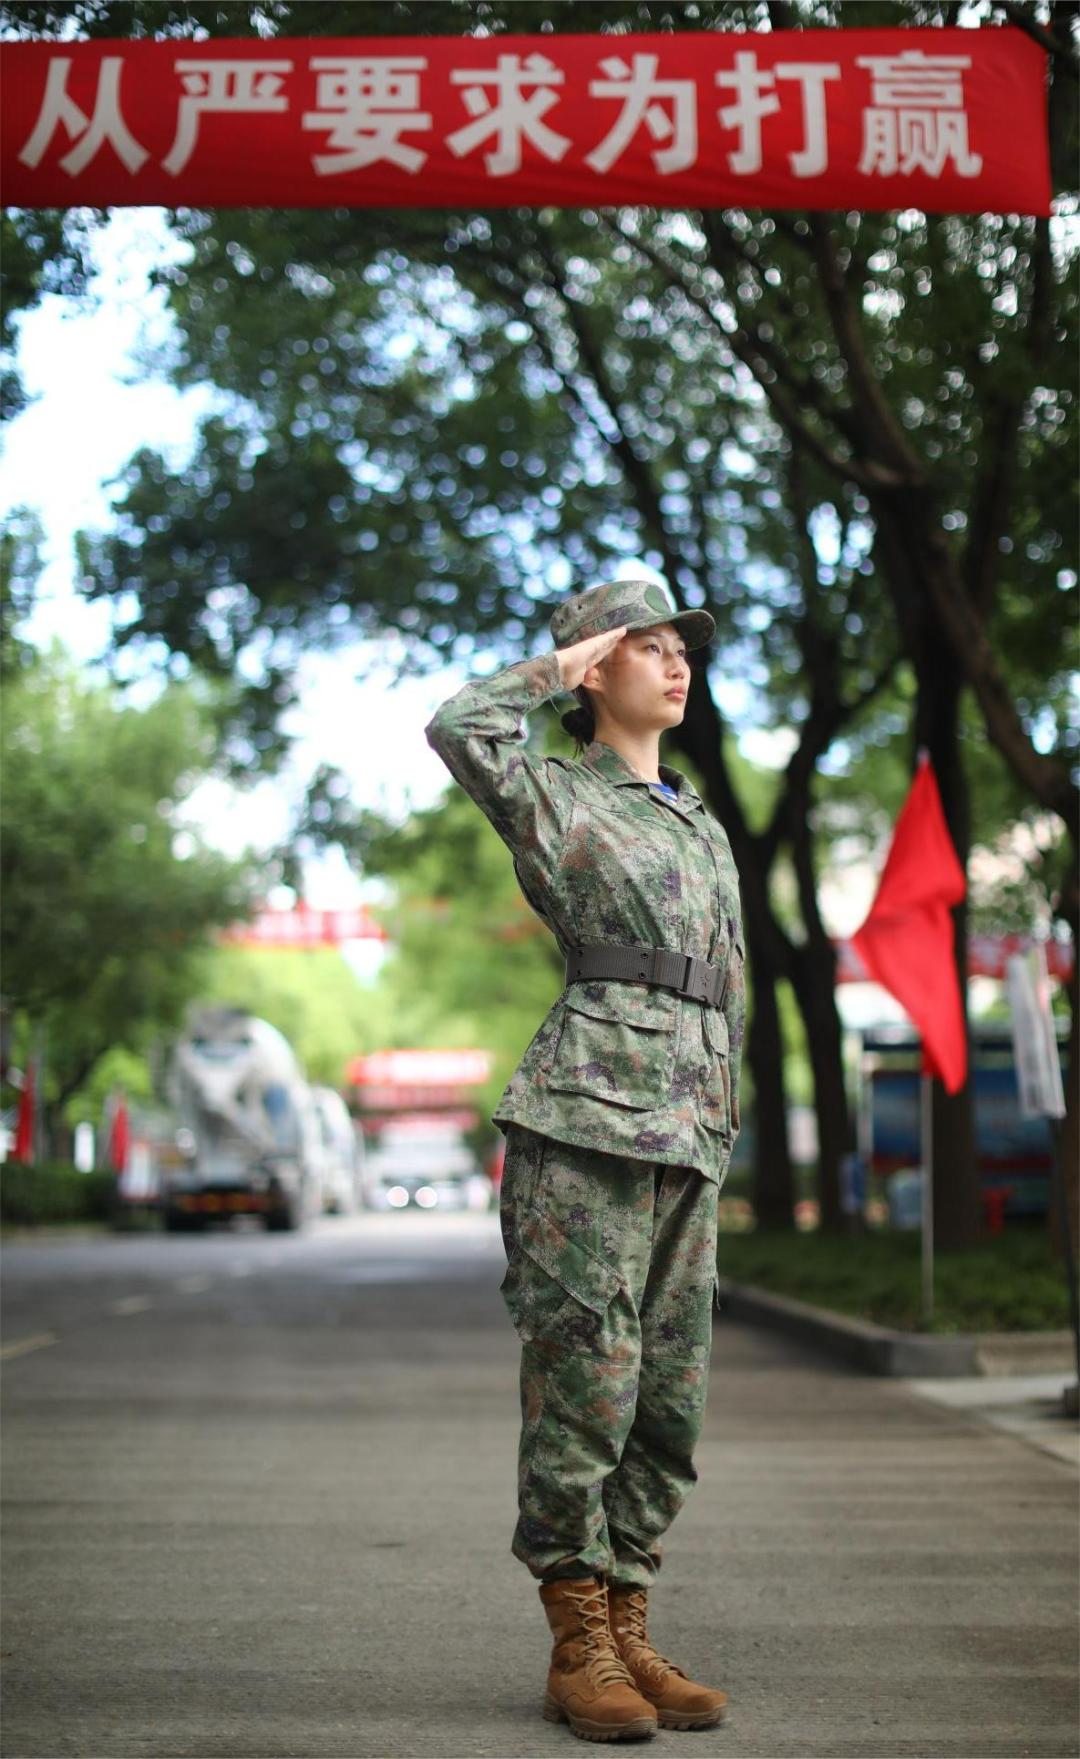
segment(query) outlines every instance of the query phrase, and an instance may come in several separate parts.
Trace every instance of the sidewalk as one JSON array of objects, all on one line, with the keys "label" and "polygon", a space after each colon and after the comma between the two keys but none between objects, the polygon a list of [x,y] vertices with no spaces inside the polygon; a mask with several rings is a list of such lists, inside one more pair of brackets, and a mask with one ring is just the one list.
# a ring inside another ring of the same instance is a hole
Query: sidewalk
[{"label": "sidewalk", "polygon": [[909,1379],[904,1383],[912,1392],[943,1407],[971,1412],[987,1423],[1055,1457],[1080,1472],[1080,1433],[1076,1420],[1063,1416],[1063,1391],[1077,1379],[1074,1373],[968,1377],[953,1379]]}]

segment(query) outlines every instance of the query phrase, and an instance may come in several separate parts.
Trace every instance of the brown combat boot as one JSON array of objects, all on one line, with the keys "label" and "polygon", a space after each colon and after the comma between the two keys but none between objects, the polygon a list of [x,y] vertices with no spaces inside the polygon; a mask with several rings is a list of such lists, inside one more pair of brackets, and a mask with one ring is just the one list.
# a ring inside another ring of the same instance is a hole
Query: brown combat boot
[{"label": "brown combat boot", "polygon": [[657,1713],[636,1688],[631,1673],[619,1657],[609,1629],[606,1584],[597,1577],[559,1579],[540,1585],[539,1593],[555,1640],[543,1708],[544,1719],[554,1722],[567,1721],[575,1735],[596,1741],[651,1737],[658,1731]]},{"label": "brown combat boot", "polygon": [[646,1588],[611,1584],[609,1590],[610,1626],[615,1643],[641,1694],[655,1707],[659,1724],[667,1728],[690,1729],[712,1726],[723,1720],[727,1706],[727,1693],[691,1681],[683,1670],[656,1651],[646,1633],[647,1593]]}]

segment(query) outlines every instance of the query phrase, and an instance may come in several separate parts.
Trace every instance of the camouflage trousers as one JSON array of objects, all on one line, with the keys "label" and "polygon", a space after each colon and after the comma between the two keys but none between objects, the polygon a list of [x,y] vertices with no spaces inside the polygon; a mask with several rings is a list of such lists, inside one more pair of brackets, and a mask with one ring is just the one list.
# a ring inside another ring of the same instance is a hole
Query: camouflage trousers
[{"label": "camouflage trousers", "polygon": [[660,1570],[663,1536],[698,1477],[692,1459],[705,1409],[715,1300],[718,1185],[695,1170],[569,1145],[510,1122],[499,1200],[507,1269],[500,1289],[521,1342],[518,1518],[510,1548],[537,1579],[604,1574],[611,1582],[647,1586]]}]

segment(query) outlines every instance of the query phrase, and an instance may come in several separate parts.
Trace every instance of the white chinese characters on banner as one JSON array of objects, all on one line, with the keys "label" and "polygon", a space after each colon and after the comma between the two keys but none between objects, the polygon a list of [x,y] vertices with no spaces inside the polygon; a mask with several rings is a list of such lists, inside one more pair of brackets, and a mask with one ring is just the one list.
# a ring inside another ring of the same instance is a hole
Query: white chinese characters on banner
[{"label": "white chinese characters on banner", "polygon": [[[415,176],[430,155],[403,136],[433,129],[421,87],[427,57],[399,56],[312,56],[309,65],[316,82],[315,107],[300,112],[301,129],[327,133],[326,150],[312,155],[311,168],[317,176],[332,176],[385,162]],[[982,171],[982,156],[970,149],[962,81],[971,58],[911,52],[855,58],[871,75],[871,105],[862,112],[860,174],[888,177],[920,171],[938,179],[949,164],[966,179]],[[548,162],[559,163],[575,143],[543,120],[560,101],[566,74],[546,54],[499,53],[495,67],[451,68],[449,78],[471,120],[447,135],[442,145],[460,160],[482,148],[485,172],[494,179],[519,173],[525,143]],[[732,173],[750,178],[761,171],[764,157],[763,122],[780,113],[792,85],[800,88],[801,144],[786,155],[792,175],[805,180],[828,172],[827,88],[842,79],[839,62],[785,60],[763,68],[755,51],[738,50],[731,67],[714,73],[715,85],[732,96],[714,112],[722,128],[738,136],[725,158]],[[698,93],[694,78],[663,78],[657,52],[605,56],[587,88],[590,98],[622,104],[615,121],[582,160],[599,178],[616,166],[642,127],[658,146],[650,154],[653,171],[667,176],[694,167],[699,155]],[[93,111],[89,117],[66,90],[71,57],[51,58],[39,114],[17,158],[36,169],[59,129],[72,143],[58,164],[74,178],[108,145],[131,175],[141,170],[150,155],[126,125],[121,108],[122,56],[105,55],[100,62]],[[295,69],[291,59],[205,57],[177,59],[173,69],[180,82],[175,137],[160,166],[174,177],[187,167],[197,147],[202,114],[252,114],[289,111],[283,76]]]},{"label": "white chinese characters on banner", "polygon": [[203,112],[236,113],[285,112],[288,106],[287,98],[281,94],[282,74],[292,71],[293,63],[287,60],[269,60],[202,58],[178,60],[175,65],[176,72],[181,75],[184,94],[179,100],[177,129],[173,143],[161,164],[170,175],[176,175],[186,166],[197,144],[199,119]]},{"label": "white chinese characters on banner", "polygon": [[411,175],[419,172],[429,156],[415,145],[401,141],[401,133],[431,128],[432,114],[420,110],[420,72],[429,66],[424,57],[377,58],[313,57],[310,65],[317,72],[316,108],[301,115],[301,127],[310,130],[330,130],[326,146],[335,150],[313,156],[312,165],[318,175],[331,175],[364,168],[381,161],[395,164]]},{"label": "white chinese characters on banner", "polygon": [[150,154],[132,137],[123,119],[120,107],[120,81],[123,59],[119,56],[104,56],[101,63],[92,117],[88,117],[67,94],[67,80],[72,60],[66,56],[50,60],[42,105],[33,130],[18,155],[20,162],[32,168],[39,164],[57,129],[62,127],[70,140],[82,137],[59,161],[60,167],[69,177],[81,173],[105,143],[110,144],[128,171],[133,174],[142,168]]},{"label": "white chinese characters on banner", "polygon": [[[465,109],[476,119],[448,136],[445,144],[458,158],[468,153],[493,134],[498,136],[496,150],[485,155],[485,168],[491,176],[509,175],[521,169],[521,141],[527,137],[538,152],[550,161],[559,162],[572,144],[569,138],[550,129],[541,119],[559,99],[550,87],[564,84],[565,73],[545,56],[535,52],[525,58],[512,54],[499,54],[496,68],[452,70],[450,82],[463,87],[462,98]],[[494,101],[480,87],[491,84],[497,89]],[[524,85],[539,87],[526,98],[523,93]]]},{"label": "white chinese characters on banner", "polygon": [[[606,78],[593,80],[588,89],[593,97],[622,99],[623,110],[610,131],[592,151],[585,155],[585,163],[597,173],[605,173],[621,156],[643,122],[653,139],[671,142],[651,155],[655,171],[666,176],[696,164],[698,151],[696,89],[692,79],[657,79],[658,55],[649,53],[636,53],[630,66],[618,56],[608,57],[599,64]],[[670,118],[661,105],[665,100],[673,105],[674,119]]]},{"label": "white chinese characters on banner", "polygon": [[872,107],[864,111],[862,152],[858,167],[861,173],[891,176],[920,170],[932,177],[940,177],[950,158],[959,176],[974,177],[982,170],[982,156],[969,150],[968,122],[963,105],[962,72],[971,66],[970,57],[927,56],[919,49],[887,57],[859,57],[856,64],[871,70]]},{"label": "white chinese characters on banner", "polygon": [[779,112],[782,100],[775,88],[778,79],[798,81],[802,88],[803,146],[789,156],[790,168],[796,177],[820,176],[829,168],[824,85],[840,78],[841,70],[838,63],[778,63],[772,71],[759,69],[755,53],[741,50],[735,54],[734,70],[715,73],[716,85],[734,88],[735,100],[718,111],[719,120],[725,128],[739,130],[739,147],[727,156],[730,169],[738,175],[752,175],[762,170],[762,120]]}]

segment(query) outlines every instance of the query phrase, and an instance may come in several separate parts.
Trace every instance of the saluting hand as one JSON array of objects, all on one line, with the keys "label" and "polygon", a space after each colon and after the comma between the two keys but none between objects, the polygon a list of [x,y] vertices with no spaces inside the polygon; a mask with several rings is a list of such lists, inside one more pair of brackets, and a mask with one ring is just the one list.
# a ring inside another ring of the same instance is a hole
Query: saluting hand
[{"label": "saluting hand", "polygon": [[622,625],[564,648],[556,650],[563,687],[571,691],[581,684],[588,669],[608,654],[626,634],[628,626]]}]

